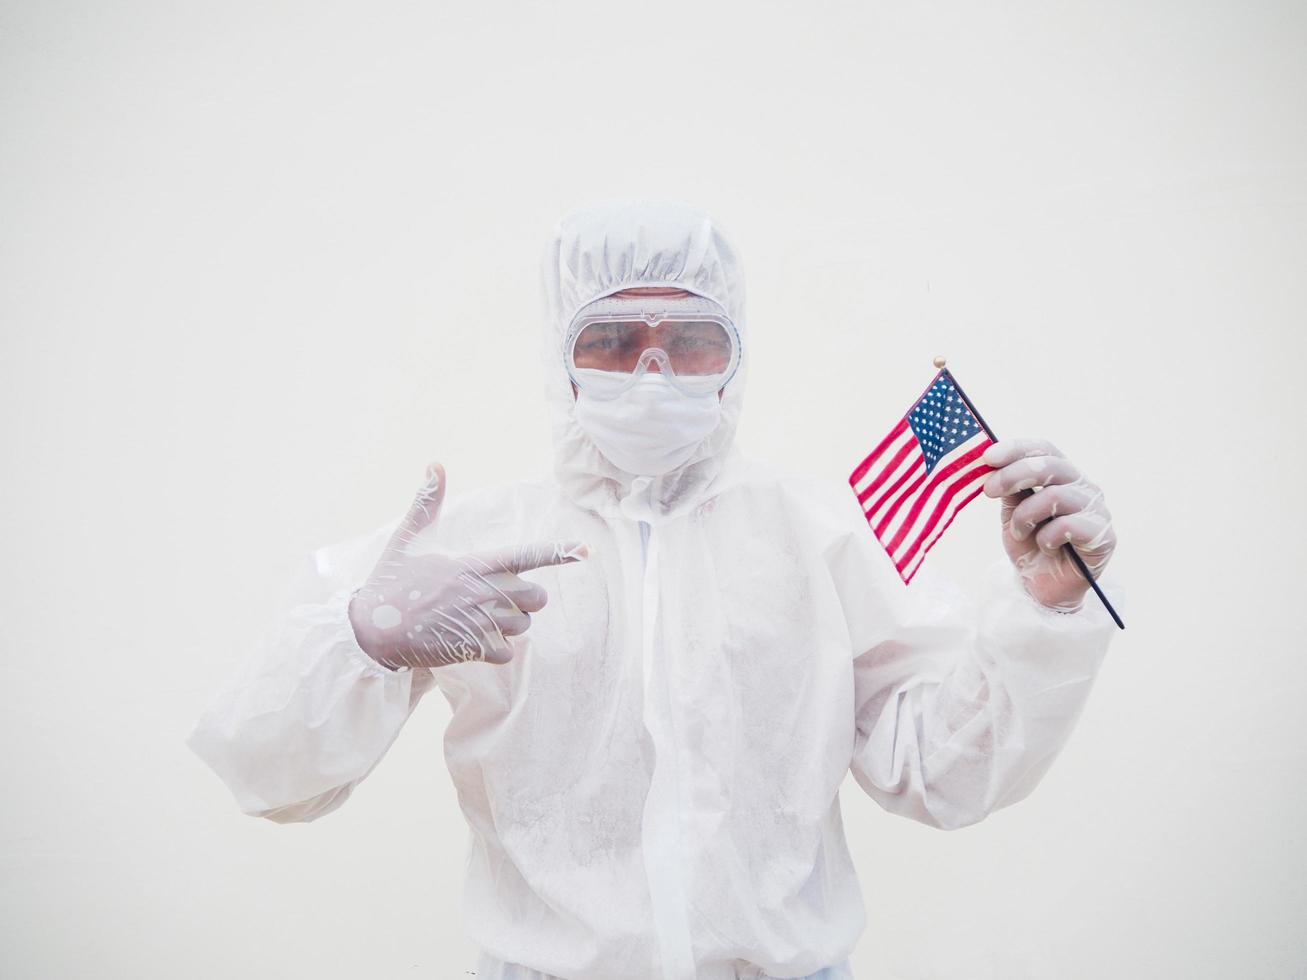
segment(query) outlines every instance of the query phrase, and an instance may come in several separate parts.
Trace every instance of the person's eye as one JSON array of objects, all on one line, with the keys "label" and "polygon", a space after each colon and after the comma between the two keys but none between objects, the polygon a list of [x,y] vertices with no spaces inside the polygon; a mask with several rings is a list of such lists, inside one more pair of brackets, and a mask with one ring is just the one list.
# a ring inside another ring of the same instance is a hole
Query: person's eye
[{"label": "person's eye", "polygon": [[625,345],[621,338],[609,336],[611,337],[601,337],[588,340],[579,345],[577,349],[590,352],[607,351],[617,349]]},{"label": "person's eye", "polygon": [[709,352],[728,351],[730,347],[714,337],[707,337],[700,335],[684,335],[676,338],[674,342],[676,349],[689,352]]}]

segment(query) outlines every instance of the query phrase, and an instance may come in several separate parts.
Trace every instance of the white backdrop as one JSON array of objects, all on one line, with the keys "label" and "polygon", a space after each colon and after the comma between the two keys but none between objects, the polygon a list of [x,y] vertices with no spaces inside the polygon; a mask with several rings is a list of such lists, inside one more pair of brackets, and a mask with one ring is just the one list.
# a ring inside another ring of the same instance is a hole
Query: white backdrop
[{"label": "white backdrop", "polygon": [[[2,596],[0,971],[5,977],[461,977],[475,968],[458,909],[466,831],[440,753],[448,705],[430,694],[379,767],[343,809],[311,825],[283,826],[246,817],[182,740],[208,696],[271,615],[295,559],[399,515],[432,458],[445,462],[453,493],[546,468],[549,450],[536,357],[538,258],[551,224],[566,208],[614,195],[674,196],[715,212],[745,256],[754,357],[739,439],[747,452],[840,481],[922,389],[942,352],[999,436],[1049,437],[1105,489],[1121,536],[1115,564],[1131,607],[1070,746],[1030,800],[952,834],[887,815],[847,780],[843,814],[868,901],[869,927],[852,961],[860,980],[1294,977],[1307,974],[1306,733],[1299,565],[1304,551],[1302,383],[1307,276],[1307,14],[1299,3],[1181,2],[582,4],[66,2],[0,4],[0,385]],[[967,585],[999,550],[997,502],[980,499],[959,518],[928,564]]]}]

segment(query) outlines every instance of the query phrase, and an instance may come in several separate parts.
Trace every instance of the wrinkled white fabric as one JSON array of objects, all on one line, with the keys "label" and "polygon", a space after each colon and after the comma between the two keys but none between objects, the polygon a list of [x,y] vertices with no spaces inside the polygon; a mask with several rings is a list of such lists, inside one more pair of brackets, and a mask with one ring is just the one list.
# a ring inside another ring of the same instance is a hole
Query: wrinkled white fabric
[{"label": "wrinkled white fabric", "polygon": [[[982,594],[967,600],[926,569],[905,589],[846,484],[787,474],[743,456],[733,442],[749,360],[739,260],[710,218],[689,208],[638,202],[587,209],[560,222],[545,262],[547,311],[542,354],[554,446],[552,475],[460,494],[457,473],[435,532],[414,546],[453,554],[538,540],[579,540],[591,550],[587,561],[523,572],[550,596],[504,665],[476,661],[394,673],[359,650],[346,617],[346,600],[374,565],[396,523],[313,554],[295,598],[245,669],[205,710],[188,742],[224,779],[244,812],[282,822],[312,820],[340,806],[383,756],[426,690],[436,685],[451,708],[443,752],[471,833],[462,904],[464,925],[486,960],[568,980],[669,980],[800,977],[841,970],[866,925],[859,883],[846,846],[838,793],[847,774],[886,810],[944,829],[964,827],[1028,795],[1065,745],[1116,627],[1097,602],[1063,615],[1031,600],[1005,556],[996,556]],[[634,285],[680,285],[721,301],[741,331],[746,358],[723,394],[720,424],[684,464],[659,477],[632,477],[608,462],[578,425],[559,347],[573,312],[599,294]],[[1120,611],[1121,591],[1107,577],[1100,583]]]}]

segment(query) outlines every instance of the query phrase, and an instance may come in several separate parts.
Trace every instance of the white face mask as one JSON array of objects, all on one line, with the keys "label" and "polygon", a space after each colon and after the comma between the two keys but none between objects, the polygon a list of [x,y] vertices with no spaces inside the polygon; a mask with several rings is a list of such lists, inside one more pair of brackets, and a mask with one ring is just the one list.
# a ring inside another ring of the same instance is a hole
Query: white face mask
[{"label": "white face mask", "polygon": [[654,476],[669,472],[688,460],[698,445],[716,428],[721,416],[721,407],[717,391],[700,396],[689,396],[677,390],[657,371],[641,376],[632,387],[614,399],[589,398],[584,390],[578,393],[575,406],[575,419],[610,462],[628,474]]}]

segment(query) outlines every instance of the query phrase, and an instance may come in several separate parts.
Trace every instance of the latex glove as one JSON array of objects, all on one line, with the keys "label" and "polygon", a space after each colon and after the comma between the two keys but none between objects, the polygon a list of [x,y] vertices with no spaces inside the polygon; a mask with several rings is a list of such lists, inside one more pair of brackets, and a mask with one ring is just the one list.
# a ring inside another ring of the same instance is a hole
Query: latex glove
[{"label": "latex glove", "polygon": [[349,617],[359,644],[374,660],[392,669],[440,666],[467,661],[509,662],[513,652],[506,637],[523,633],[530,625],[530,613],[539,611],[547,602],[547,592],[539,585],[519,577],[520,573],[542,566],[575,562],[589,554],[584,545],[576,542],[539,543],[459,556],[408,553],[417,534],[437,522],[445,493],[445,471],[437,462],[427,468],[427,478],[365,584],[354,592],[349,603]]},{"label": "latex glove", "polygon": [[997,469],[987,477],[982,489],[989,497],[1002,497],[1001,520],[1003,544],[1027,592],[1041,604],[1065,613],[1080,609],[1090,587],[1063,546],[1069,541],[1096,580],[1107,564],[1116,545],[1116,537],[1102,491],[1051,443],[1042,439],[1016,438],[998,441],[986,449],[981,461]]}]

